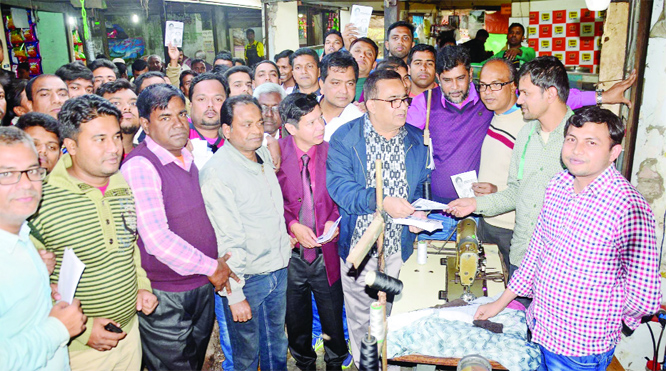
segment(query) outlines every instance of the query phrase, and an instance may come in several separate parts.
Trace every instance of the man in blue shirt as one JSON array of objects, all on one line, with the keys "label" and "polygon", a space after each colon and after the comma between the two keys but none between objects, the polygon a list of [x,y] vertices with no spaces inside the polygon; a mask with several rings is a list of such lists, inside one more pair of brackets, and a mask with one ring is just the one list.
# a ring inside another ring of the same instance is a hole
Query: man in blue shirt
[{"label": "man in blue shirt", "polygon": [[25,132],[13,127],[2,127],[0,131],[0,205],[0,282],[7,283],[0,286],[0,370],[69,370],[69,360],[66,346],[71,337],[78,335],[85,329],[86,317],[82,312],[79,301],[75,298],[71,305],[61,301],[52,306],[48,269],[29,238],[30,230],[25,220],[36,211],[41,198],[42,182],[46,175],[46,169],[40,167],[37,153],[32,140]]}]

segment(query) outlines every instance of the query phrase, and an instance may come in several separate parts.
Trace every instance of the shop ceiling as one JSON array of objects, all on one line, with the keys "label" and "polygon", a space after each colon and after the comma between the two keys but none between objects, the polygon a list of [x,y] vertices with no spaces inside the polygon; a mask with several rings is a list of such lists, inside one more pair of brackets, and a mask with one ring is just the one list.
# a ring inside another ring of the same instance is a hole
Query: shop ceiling
[{"label": "shop ceiling", "polygon": [[[436,5],[440,10],[457,9],[472,9],[499,8],[502,4],[511,3],[513,0],[477,0],[473,1],[467,0],[413,0],[405,1],[400,0],[401,6],[419,5],[422,4]],[[359,1],[315,0],[299,0],[303,5],[329,7],[348,8],[355,4],[370,6],[376,11],[383,11],[385,1],[381,0]],[[513,2],[518,2],[514,0]]]}]

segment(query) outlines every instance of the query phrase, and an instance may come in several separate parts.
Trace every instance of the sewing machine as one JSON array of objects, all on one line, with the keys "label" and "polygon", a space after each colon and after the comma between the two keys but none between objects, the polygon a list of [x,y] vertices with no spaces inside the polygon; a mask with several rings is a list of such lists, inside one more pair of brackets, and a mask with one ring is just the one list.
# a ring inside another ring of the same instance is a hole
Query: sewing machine
[{"label": "sewing machine", "polygon": [[484,296],[483,280],[477,280],[480,272],[485,272],[485,255],[483,249],[477,237],[477,225],[473,218],[467,218],[458,222],[457,228],[456,247],[456,255],[452,257],[448,257],[446,262],[448,275],[447,289],[449,295],[447,299],[453,299],[451,292],[457,285],[462,286],[462,292],[460,298],[468,302],[473,300],[480,296]]}]

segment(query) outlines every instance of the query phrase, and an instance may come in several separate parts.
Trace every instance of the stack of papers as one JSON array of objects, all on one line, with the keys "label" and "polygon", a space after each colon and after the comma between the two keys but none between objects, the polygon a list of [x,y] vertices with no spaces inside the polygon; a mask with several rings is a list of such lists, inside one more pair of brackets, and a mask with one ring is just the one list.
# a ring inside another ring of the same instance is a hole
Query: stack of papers
[{"label": "stack of papers", "polygon": [[443,229],[442,221],[437,220],[433,219],[423,219],[412,216],[408,216],[407,218],[403,218],[393,219],[394,223],[403,225],[414,226],[422,229],[428,232],[432,232],[439,229]]},{"label": "stack of papers", "polygon": [[66,248],[63,255],[63,259],[60,270],[58,282],[58,292],[61,296],[61,300],[71,304],[74,298],[77,287],[82,274],[85,268],[85,264],[78,258],[72,249]]},{"label": "stack of papers", "polygon": [[334,234],[340,222],[341,218],[340,216],[329,229],[326,233],[321,236],[317,238],[316,242],[320,244],[322,243],[330,240]]},{"label": "stack of papers", "polygon": [[412,203],[412,205],[415,209],[420,211],[439,210],[444,210],[448,209],[448,205],[441,203],[421,198],[418,199]]}]

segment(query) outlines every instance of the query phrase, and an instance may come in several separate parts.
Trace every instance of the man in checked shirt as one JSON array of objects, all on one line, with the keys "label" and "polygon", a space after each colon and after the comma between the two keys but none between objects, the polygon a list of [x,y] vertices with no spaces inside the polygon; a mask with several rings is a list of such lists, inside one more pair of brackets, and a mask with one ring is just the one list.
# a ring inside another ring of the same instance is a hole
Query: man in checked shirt
[{"label": "man in checked shirt", "polygon": [[496,315],[518,296],[532,297],[533,301],[527,312],[527,323],[542,352],[542,364],[540,370],[606,370],[619,340],[623,322],[633,330],[639,326],[641,317],[657,312],[660,301],[659,258],[656,246],[655,223],[651,209],[645,199],[616,169],[613,163],[622,151],[621,142],[625,130],[619,118],[610,111],[593,106],[583,108],[568,120],[565,127],[565,139],[562,151],[562,160],[567,169],[553,177],[546,191],[544,203],[523,262],[511,279],[507,289],[497,301],[479,307],[474,319],[486,319]]}]

